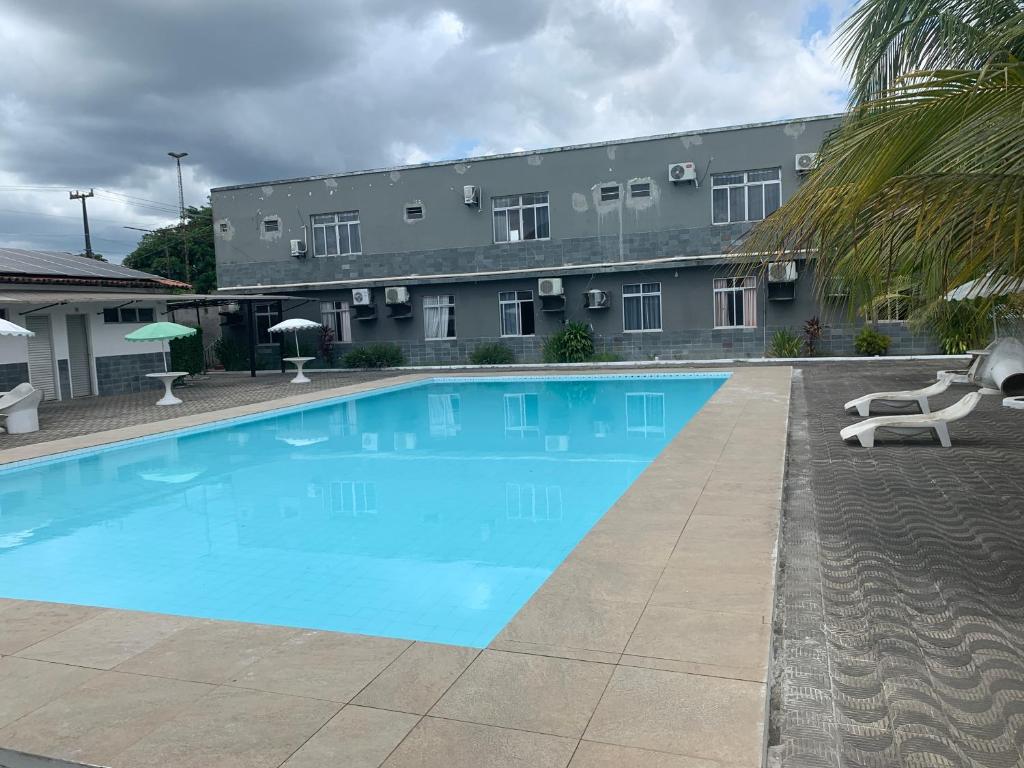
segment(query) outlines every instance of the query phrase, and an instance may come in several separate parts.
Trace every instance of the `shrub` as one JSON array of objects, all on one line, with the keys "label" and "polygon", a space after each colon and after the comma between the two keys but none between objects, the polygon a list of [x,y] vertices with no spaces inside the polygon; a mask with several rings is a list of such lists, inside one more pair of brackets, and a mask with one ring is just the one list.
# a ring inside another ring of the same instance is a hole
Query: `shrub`
[{"label": "shrub", "polygon": [[319,334],[318,345],[318,355],[326,367],[331,368],[335,365],[335,338],[333,329],[328,326],[323,326]]},{"label": "shrub", "polygon": [[824,327],[817,316],[805,321],[803,329],[804,344],[808,357],[813,357],[818,353],[817,344],[823,335]]},{"label": "shrub", "polygon": [[485,365],[510,364],[515,362],[515,356],[512,350],[504,344],[498,343],[487,343],[477,346],[471,354],[470,358],[470,362],[475,365]]},{"label": "shrub", "polygon": [[590,329],[586,324],[578,322],[570,322],[547,340],[544,346],[543,356],[545,362],[556,363],[584,362],[590,359],[594,352],[593,338]]},{"label": "shrub", "polygon": [[589,358],[588,362],[620,362],[621,357],[611,352],[595,352]]},{"label": "shrub", "polygon": [[389,343],[378,343],[355,349],[346,354],[343,359],[343,365],[347,368],[377,368],[398,367],[405,364],[405,357],[397,345]]},{"label": "shrub", "polygon": [[190,374],[195,375],[204,371],[204,351],[202,330],[198,329],[194,335],[172,340],[169,343],[171,369],[177,371],[186,371]]},{"label": "shrub", "polygon": [[795,358],[801,355],[803,348],[803,341],[794,333],[788,329],[779,329],[773,335],[769,347],[768,352],[771,357],[788,358]]},{"label": "shrub", "polygon": [[214,353],[226,371],[245,370],[248,366],[248,354],[244,345],[233,336],[223,336],[214,343]]},{"label": "shrub", "polygon": [[971,349],[984,347],[992,334],[992,323],[990,319],[977,311],[976,299],[956,302],[944,302],[928,320],[929,328],[937,338],[945,354],[963,354]]},{"label": "shrub", "polygon": [[874,328],[870,326],[864,326],[858,334],[854,343],[856,351],[860,354],[868,356],[878,356],[885,355],[890,347],[891,341],[890,337],[878,331]]}]

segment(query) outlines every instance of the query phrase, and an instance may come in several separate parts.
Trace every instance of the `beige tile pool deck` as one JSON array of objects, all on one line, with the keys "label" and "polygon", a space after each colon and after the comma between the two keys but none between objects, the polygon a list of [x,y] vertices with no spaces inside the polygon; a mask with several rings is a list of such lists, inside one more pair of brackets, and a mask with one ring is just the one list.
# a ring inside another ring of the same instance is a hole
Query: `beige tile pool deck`
[{"label": "beige tile pool deck", "polygon": [[[787,367],[739,368],[598,523],[486,650],[408,641],[56,604],[0,599],[0,767],[40,765],[27,755],[119,768],[150,766],[309,768],[316,766],[449,768],[526,767],[751,768],[762,765],[775,556],[785,456],[791,370]],[[0,464],[426,378],[411,375],[1,451]]]}]

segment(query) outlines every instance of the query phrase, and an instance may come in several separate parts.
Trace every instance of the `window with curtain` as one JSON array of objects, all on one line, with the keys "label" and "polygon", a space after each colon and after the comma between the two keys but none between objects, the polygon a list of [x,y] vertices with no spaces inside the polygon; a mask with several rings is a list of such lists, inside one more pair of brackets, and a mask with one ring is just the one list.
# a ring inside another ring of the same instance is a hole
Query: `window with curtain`
[{"label": "window with curtain", "polygon": [[359,211],[348,211],[344,212],[316,215],[312,216],[312,223],[314,247],[314,256],[319,257],[355,254],[361,253],[361,241],[359,215]]},{"label": "window with curtain", "polygon": [[638,434],[643,436],[654,435],[663,435],[665,431],[665,408],[664,393],[628,393],[626,397],[626,428],[627,434]]},{"label": "window with curtain", "polygon": [[279,341],[270,334],[268,329],[281,321],[280,312],[276,303],[267,303],[263,304],[255,304],[254,309],[254,316],[256,328],[257,344],[271,344]]},{"label": "window with curtain", "polygon": [[440,295],[438,296],[427,296],[423,298],[425,339],[430,340],[456,339],[455,320],[455,300],[453,295]]},{"label": "window with curtain", "polygon": [[661,284],[657,283],[625,284],[622,289],[623,313],[623,328],[625,332],[637,332],[658,331],[662,330],[661,304]]},{"label": "window with curtain", "polygon": [[427,394],[429,429],[431,437],[454,437],[461,431],[461,399],[459,394]]},{"label": "window with curtain", "polygon": [[737,222],[762,220],[779,208],[781,199],[781,168],[773,168],[732,173],[712,174],[713,223],[718,224]]},{"label": "window with curtain", "polygon": [[549,239],[549,198],[547,192],[498,197],[492,198],[492,205],[495,243],[507,243],[525,240]]},{"label": "window with curtain", "polygon": [[499,292],[500,328],[502,336],[532,336],[535,332],[533,291],[525,291]]},{"label": "window with curtain", "polygon": [[321,324],[333,331],[335,343],[351,343],[351,326],[349,305],[347,301],[322,301],[320,305],[321,311]]},{"label": "window with curtain", "polygon": [[507,434],[516,435],[523,437],[539,434],[539,396],[534,393],[517,393],[504,395],[505,430]]},{"label": "window with curtain", "polygon": [[715,279],[713,283],[714,297],[714,328],[757,327],[757,282],[754,276]]}]

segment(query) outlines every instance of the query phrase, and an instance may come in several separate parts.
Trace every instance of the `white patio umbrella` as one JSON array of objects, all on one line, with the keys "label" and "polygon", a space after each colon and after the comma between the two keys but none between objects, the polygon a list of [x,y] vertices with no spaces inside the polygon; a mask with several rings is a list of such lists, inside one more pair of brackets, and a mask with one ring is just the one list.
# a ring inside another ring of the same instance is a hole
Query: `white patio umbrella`
[{"label": "white patio umbrella", "polygon": [[0,336],[19,336],[30,337],[35,335],[33,332],[4,319],[0,318]]},{"label": "white patio umbrella", "polygon": [[163,355],[165,371],[168,373],[166,349],[166,341],[195,335],[198,329],[170,322],[163,321],[145,325],[124,336],[127,341],[137,342],[160,341]]},{"label": "white patio umbrella", "polygon": [[[944,298],[948,301],[960,301],[1009,295],[1016,293],[1024,293],[1024,280],[1017,280],[1006,276],[998,277],[989,272],[983,277],[965,283],[949,291]],[[994,310],[992,314],[993,328],[993,336],[998,338],[998,327],[997,314]]]},{"label": "white patio umbrella", "polygon": [[322,324],[311,320],[300,318],[293,318],[281,322],[268,328],[268,333],[289,332],[294,332],[296,352],[296,357],[300,356],[298,337],[299,330],[308,330],[316,328],[321,328]]}]

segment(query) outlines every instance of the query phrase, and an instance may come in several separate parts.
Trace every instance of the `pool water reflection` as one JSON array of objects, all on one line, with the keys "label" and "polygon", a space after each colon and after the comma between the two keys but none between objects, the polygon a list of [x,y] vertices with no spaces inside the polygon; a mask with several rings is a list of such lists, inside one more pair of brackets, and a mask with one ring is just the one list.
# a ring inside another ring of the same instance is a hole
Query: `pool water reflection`
[{"label": "pool water reflection", "polygon": [[435,381],[221,426],[0,471],[0,596],[324,629],[485,647],[605,512],[724,381],[722,375]]}]

